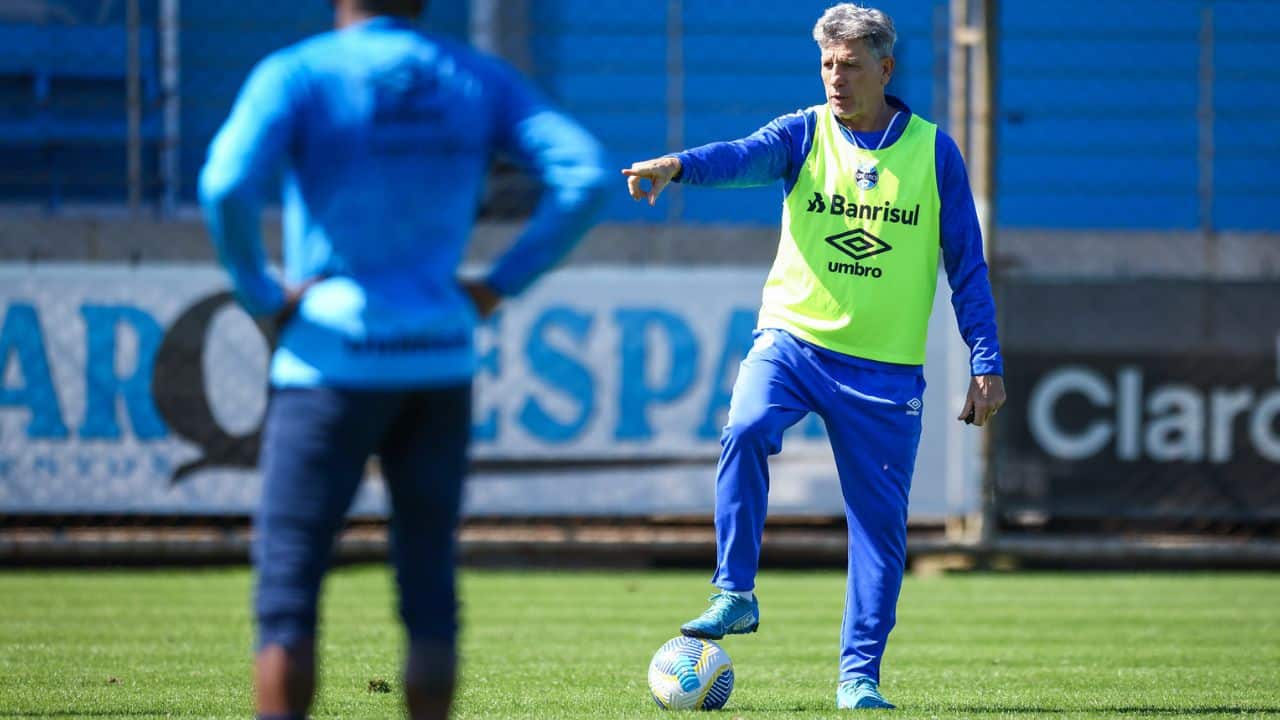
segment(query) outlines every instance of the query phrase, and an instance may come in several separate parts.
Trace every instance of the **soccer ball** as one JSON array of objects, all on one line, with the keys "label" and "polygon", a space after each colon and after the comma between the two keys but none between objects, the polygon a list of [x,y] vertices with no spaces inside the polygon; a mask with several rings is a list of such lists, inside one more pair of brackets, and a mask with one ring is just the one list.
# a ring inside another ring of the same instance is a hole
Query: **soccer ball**
[{"label": "soccer ball", "polygon": [[717,644],[709,640],[679,636],[668,641],[656,652],[649,666],[648,680],[653,700],[664,709],[684,709],[713,710],[722,708],[728,699],[734,684],[734,674],[730,656]]}]

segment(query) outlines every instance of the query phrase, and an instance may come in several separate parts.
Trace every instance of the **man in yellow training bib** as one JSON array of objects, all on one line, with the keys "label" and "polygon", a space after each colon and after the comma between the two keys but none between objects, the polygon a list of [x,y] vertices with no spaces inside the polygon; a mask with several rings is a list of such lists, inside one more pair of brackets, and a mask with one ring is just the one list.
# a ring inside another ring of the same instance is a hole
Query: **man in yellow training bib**
[{"label": "man in yellow training bib", "polygon": [[894,69],[895,28],[885,13],[844,2],[827,10],[814,26],[828,102],[777,118],[748,138],[699,147],[624,168],[632,198],[654,202],[668,183],[741,187],[785,181],[779,250],[765,285],[754,345],[741,365],[723,434],[716,489],[717,568],[712,583],[719,589],[707,611],[681,628],[685,635],[710,638],[756,631],[761,616],[754,589],[769,488],[767,457],[780,451],[783,431],[813,411],[824,419],[835,455],[849,528],[849,565],[837,701],[838,708],[893,708],[879,692],[880,661],[890,632],[905,565],[908,492],[920,435],[926,335],[941,255],[953,293],[953,304],[961,332],[970,349],[972,381],[960,417],[982,427],[1004,402],[1003,371],[981,234],[963,161],[953,140],[884,91]]}]

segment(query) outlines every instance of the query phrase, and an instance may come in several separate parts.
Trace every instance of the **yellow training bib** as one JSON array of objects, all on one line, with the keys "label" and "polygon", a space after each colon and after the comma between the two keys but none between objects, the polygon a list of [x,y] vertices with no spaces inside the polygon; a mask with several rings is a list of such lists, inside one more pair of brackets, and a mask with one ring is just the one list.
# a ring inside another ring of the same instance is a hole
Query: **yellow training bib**
[{"label": "yellow training bib", "polygon": [[795,185],[784,201],[779,250],[765,285],[758,327],[780,328],[821,347],[863,358],[899,364],[922,364],[938,272],[940,199],[937,188],[935,153],[936,126],[912,114],[901,137],[888,148],[873,150],[861,148],[845,138],[828,106],[818,107],[814,141]]}]

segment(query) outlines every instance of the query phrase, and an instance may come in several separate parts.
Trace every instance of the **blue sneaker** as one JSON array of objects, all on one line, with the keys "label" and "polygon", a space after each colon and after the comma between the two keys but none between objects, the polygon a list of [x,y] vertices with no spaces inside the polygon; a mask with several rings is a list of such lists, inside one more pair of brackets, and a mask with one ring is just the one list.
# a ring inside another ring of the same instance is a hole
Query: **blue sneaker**
[{"label": "blue sneaker", "polygon": [[758,628],[760,615],[758,601],[754,595],[750,601],[723,591],[710,597],[711,605],[701,616],[683,625],[680,630],[683,636],[708,639],[720,639],[727,634],[742,634],[755,632]]},{"label": "blue sneaker", "polygon": [[895,709],[894,705],[889,702],[880,694],[877,681],[863,677],[841,682],[838,687],[836,696],[838,709]]}]

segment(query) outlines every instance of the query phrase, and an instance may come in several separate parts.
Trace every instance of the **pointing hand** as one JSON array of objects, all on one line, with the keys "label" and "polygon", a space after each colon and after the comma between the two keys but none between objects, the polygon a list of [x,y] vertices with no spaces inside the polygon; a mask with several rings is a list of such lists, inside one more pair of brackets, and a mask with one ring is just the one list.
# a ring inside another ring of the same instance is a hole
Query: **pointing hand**
[{"label": "pointing hand", "polygon": [[[633,163],[631,167],[622,169],[622,174],[626,176],[629,193],[634,200],[640,200],[647,198],[651,206],[655,205],[657,198],[665,188],[680,172],[682,168],[680,160],[675,157],[664,157]],[[642,185],[642,180],[649,180],[649,187],[646,191]]]}]

